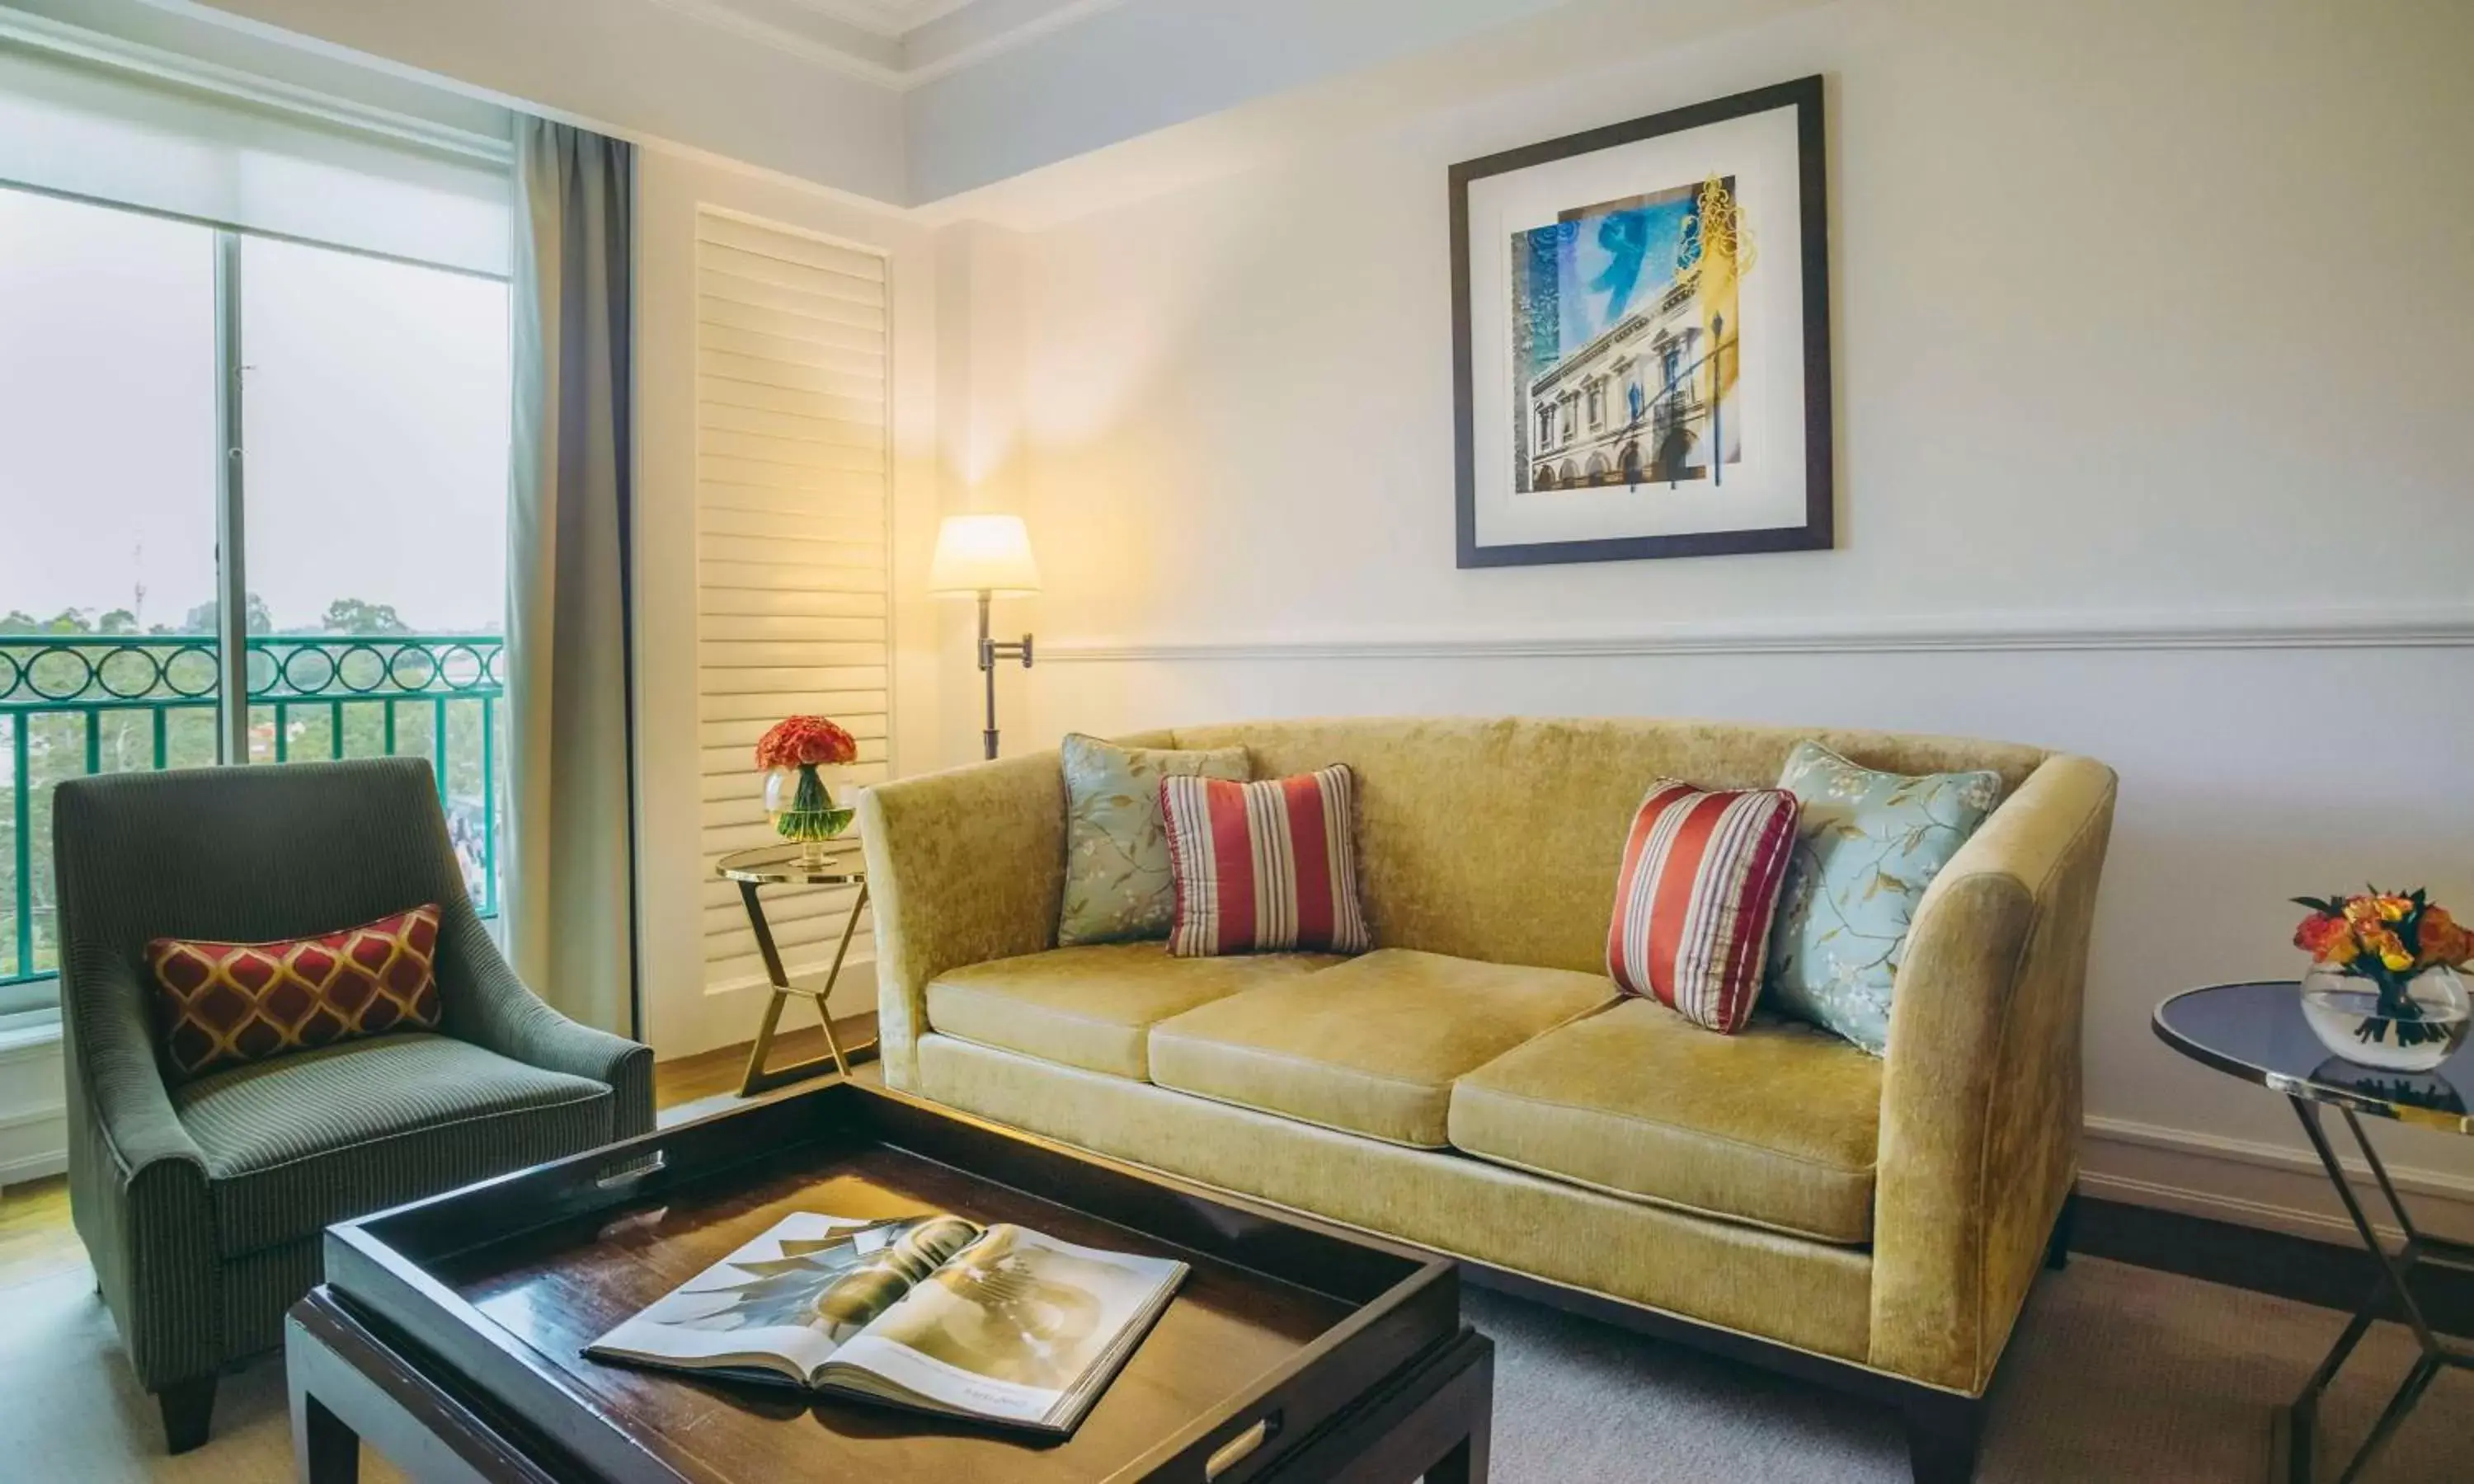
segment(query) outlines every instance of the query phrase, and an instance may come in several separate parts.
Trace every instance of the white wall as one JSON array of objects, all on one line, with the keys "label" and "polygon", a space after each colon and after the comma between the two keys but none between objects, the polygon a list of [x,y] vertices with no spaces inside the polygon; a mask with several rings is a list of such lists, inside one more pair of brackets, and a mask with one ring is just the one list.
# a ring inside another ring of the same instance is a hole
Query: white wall
[{"label": "white wall", "polygon": [[[899,216],[759,175],[652,148],[639,153],[638,272],[636,634],[638,655],[639,877],[646,1039],[665,1059],[751,1039],[765,996],[760,993],[704,993],[696,681],[695,365],[695,216],[700,205],[721,207],[886,254],[890,292],[893,475],[893,712],[888,753],[896,774],[932,765],[949,750],[938,732],[941,612],[923,592],[937,507],[935,248],[930,232]],[[870,963],[847,965],[834,1006],[837,1015],[873,1008],[874,976]]]},{"label": "white wall", "polygon": [[[2090,1164],[2098,1188],[2307,1228],[2315,1199],[2284,1108],[2156,1044],[2147,1017],[2162,994],[2219,978],[2296,972],[2287,897],[2378,878],[2474,903],[2474,800],[2458,785],[2474,702],[2464,409],[2474,405],[2474,180],[2460,153],[2474,131],[2474,12],[2403,3],[1852,0],[1681,49],[1612,55],[1576,25],[1568,75],[1551,84],[1406,115],[1286,159],[1021,237],[1025,357],[1018,470],[1047,577],[1031,732],[1312,712],[1681,713],[1976,733],[2087,752],[2124,779],[2088,993]],[[1815,71],[1829,76],[1841,546],[1828,553],[1463,572],[1454,569],[1445,170],[1451,161]],[[2390,1130],[2416,1187],[2474,1197],[2474,1147]]]}]

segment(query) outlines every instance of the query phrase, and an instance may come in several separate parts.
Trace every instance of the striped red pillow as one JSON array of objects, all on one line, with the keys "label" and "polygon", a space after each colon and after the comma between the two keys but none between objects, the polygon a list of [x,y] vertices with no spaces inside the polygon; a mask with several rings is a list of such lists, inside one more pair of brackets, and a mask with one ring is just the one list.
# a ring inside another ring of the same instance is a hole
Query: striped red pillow
[{"label": "striped red pillow", "polygon": [[1626,993],[1653,996],[1699,1025],[1725,1034],[1736,1033],[1749,1017],[1760,986],[1770,926],[1796,837],[1797,799],[1783,789],[1707,792],[1674,779],[1655,783],[1635,815],[1623,853],[1607,949],[1608,971]]},{"label": "striped red pillow", "polygon": [[1354,850],[1353,775],[1345,763],[1303,776],[1244,783],[1191,776],[1163,777],[1159,795],[1170,849],[1176,905],[1169,942],[1173,955],[1197,956],[1290,949],[1359,952],[1370,945],[1357,889]]}]

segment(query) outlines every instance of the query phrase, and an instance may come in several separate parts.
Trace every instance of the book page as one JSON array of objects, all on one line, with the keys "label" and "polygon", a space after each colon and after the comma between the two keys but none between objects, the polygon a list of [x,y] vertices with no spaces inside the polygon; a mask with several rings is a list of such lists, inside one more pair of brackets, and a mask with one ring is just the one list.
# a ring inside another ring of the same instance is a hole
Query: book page
[{"label": "book page", "polygon": [[873,1373],[918,1396],[982,1415],[1021,1422],[1040,1422],[1055,1412],[1061,1398],[1111,1353],[1128,1328],[1181,1270],[1175,1261],[1084,1248],[1000,1223],[887,1307],[874,1323],[845,1344],[835,1362]]},{"label": "book page", "polygon": [[801,1379],[811,1376],[849,1339],[950,1255],[979,1234],[979,1228],[952,1216],[936,1215],[873,1223],[811,1213],[795,1213],[595,1341],[587,1353],[686,1366],[725,1365],[749,1356],[775,1356]]}]

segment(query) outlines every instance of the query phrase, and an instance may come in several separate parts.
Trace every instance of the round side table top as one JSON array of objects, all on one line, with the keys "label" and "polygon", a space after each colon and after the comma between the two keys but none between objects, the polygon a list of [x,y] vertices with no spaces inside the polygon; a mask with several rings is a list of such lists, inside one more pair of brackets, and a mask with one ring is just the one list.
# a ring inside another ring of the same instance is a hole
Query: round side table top
[{"label": "round side table top", "polygon": [[2295,980],[2223,984],[2188,991],[2165,999],[2154,1012],[2153,1028],[2159,1039],[2195,1061],[2288,1095],[2427,1127],[2474,1135],[2474,1119],[2462,1089],[2474,1087],[2474,1041],[2467,1042],[2433,1072],[2409,1074],[2357,1065],[2332,1053],[2304,1019]]},{"label": "round side table top", "polygon": [[762,847],[726,853],[716,864],[716,874],[725,879],[757,884],[861,885],[865,879],[863,855],[855,834],[825,843],[822,864],[811,868],[800,864],[803,847],[796,843]]}]

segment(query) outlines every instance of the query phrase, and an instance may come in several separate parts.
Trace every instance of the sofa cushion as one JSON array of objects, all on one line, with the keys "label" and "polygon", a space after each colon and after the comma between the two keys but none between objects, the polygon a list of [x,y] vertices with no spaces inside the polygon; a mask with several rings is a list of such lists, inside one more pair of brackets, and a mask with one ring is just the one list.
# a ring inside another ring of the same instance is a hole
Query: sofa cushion
[{"label": "sofa cushion", "polygon": [[1344,960],[1320,954],[1274,954],[1224,958],[1174,958],[1160,941],[1077,946],[986,962],[946,971],[932,981],[927,990],[929,1024],[937,1032],[1051,1061],[1137,1080],[1149,1078],[1148,1037],[1153,1023],[1230,994],[1327,968]]},{"label": "sofa cushion", "polygon": [[1356,776],[1360,898],[1377,947],[1411,947],[1463,957],[1595,972],[1601,969],[1625,827],[1648,781],[1665,776],[1714,789],[1771,787],[1794,746],[1809,736],[1863,766],[1909,775],[1989,768],[2014,792],[2048,754],[2038,748],[1923,736],[1653,719],[1354,718],[1259,722],[1184,728],[1146,737],[1141,745],[1184,748],[1247,747],[1257,777],[1278,777],[1346,761]]},{"label": "sofa cushion", "polygon": [[1166,777],[1159,785],[1176,899],[1169,938],[1172,952],[1184,956],[1300,949],[1356,953],[1370,945],[1356,881],[1354,784],[1346,765],[1334,765],[1309,774],[1241,783],[1196,777]]},{"label": "sofa cushion", "polygon": [[442,1015],[433,965],[441,919],[440,906],[429,902],[352,926],[305,937],[261,942],[230,942],[158,937],[147,945],[146,955],[156,982],[156,1007],[167,1080],[176,1081],[213,1070],[395,1030],[436,1030]]},{"label": "sofa cushion", "polygon": [[1878,1056],[1885,1055],[1893,991],[1911,921],[1926,889],[1991,811],[2001,794],[2001,775],[1982,770],[1915,777],[1864,768],[1809,740],[1792,753],[1779,782],[1802,802],[1796,841],[1771,943],[1766,1006],[1835,1032]]},{"label": "sofa cushion", "polygon": [[597,1146],[614,1137],[615,1097],[608,1085],[532,1066],[449,1037],[400,1032],[216,1072],[171,1089],[175,1113],[205,1157],[216,1216],[218,1251],[232,1257],[313,1234],[333,1223]]},{"label": "sofa cushion", "polygon": [[1151,1033],[1151,1080],[1164,1087],[1414,1147],[1447,1147],[1446,1120],[1453,1079],[1616,997],[1612,984],[1601,975],[1492,964],[1406,949],[1386,948],[1310,976],[1250,990],[1159,1022]]},{"label": "sofa cushion", "polygon": [[1654,783],[1634,816],[1625,846],[1608,938],[1607,967],[1620,990],[1655,998],[1705,1029],[1735,1035],[1749,1017],[1760,987],[1761,964],[1772,917],[1795,837],[1796,799],[1783,790],[1701,791],[1688,782],[1665,778]]},{"label": "sofa cushion", "polygon": [[1249,777],[1250,763],[1243,747],[1192,752],[1123,747],[1078,733],[1068,733],[1060,745],[1060,764],[1067,796],[1065,876],[1056,936],[1059,946],[1165,937],[1173,922],[1175,896],[1158,784],[1168,775],[1194,775],[1241,781]]},{"label": "sofa cushion", "polygon": [[1807,1025],[1762,1016],[1734,1037],[1712,1037],[1654,1001],[1628,999],[1614,1008],[1540,1037],[1459,1079],[1449,1106],[1449,1140],[1464,1152],[1604,1190],[1837,1243],[1857,1244],[1870,1240],[1882,1064],[1845,1041]]}]

